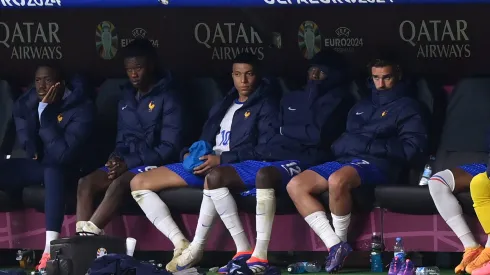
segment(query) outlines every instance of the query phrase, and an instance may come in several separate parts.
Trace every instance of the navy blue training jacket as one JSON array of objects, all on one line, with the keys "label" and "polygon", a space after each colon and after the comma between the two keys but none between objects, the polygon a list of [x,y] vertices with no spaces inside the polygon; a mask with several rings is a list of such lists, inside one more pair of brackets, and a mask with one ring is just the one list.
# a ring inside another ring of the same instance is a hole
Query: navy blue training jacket
[{"label": "navy blue training jacket", "polygon": [[371,99],[362,100],[351,109],[348,116],[346,132],[332,145],[333,152],[338,161],[350,161],[354,159],[362,159],[375,165],[390,178],[398,173],[409,164],[412,159],[427,150],[428,143],[427,126],[421,107],[414,99],[405,96],[407,89],[405,83],[399,83],[392,90],[378,91],[373,87]]},{"label": "navy blue training jacket", "polygon": [[16,102],[14,106],[13,114],[18,141],[27,154],[28,158],[33,158],[37,154],[38,158],[43,164],[54,165],[71,165],[80,163],[85,157],[87,153],[87,143],[93,132],[95,112],[95,107],[92,101],[88,99],[80,82],[75,84],[71,93],[59,103],[48,105],[43,112],[39,122],[38,107],[40,101],[35,88],[31,89],[20,97]]},{"label": "navy blue training jacket", "polygon": [[178,154],[181,147],[181,143],[183,131],[182,114],[182,107],[175,91],[171,89],[171,79],[168,73],[167,76],[159,81],[149,92],[137,99],[137,91],[128,83],[124,91],[124,97],[120,101],[118,105],[118,128],[116,142],[116,147],[113,155],[121,157],[124,161],[129,169],[140,166],[145,165],[157,166],[173,162],[178,159]]},{"label": "navy blue training jacket", "polygon": [[[222,153],[220,157],[221,164],[241,162],[248,160],[262,160],[256,151],[256,147],[266,143],[273,137],[275,132],[274,128],[277,124],[278,110],[278,105],[272,92],[272,85],[265,79],[263,79],[257,89],[239,109],[235,112],[232,123],[230,141],[230,151]],[[216,136],[220,130],[220,124],[226,113],[229,108],[238,97],[238,93],[234,87],[225,97],[223,100],[213,106],[209,113],[208,119],[204,125],[200,139],[209,142],[213,147],[216,142]],[[184,148],[181,153],[181,161],[183,158],[184,154],[188,152],[188,148]]]},{"label": "navy blue training jacket", "polygon": [[269,161],[290,160],[298,160],[304,165],[309,166],[321,163],[331,159],[330,147],[335,140],[344,132],[347,115],[350,109],[354,105],[354,100],[347,89],[345,83],[341,83],[335,87],[330,87],[323,85],[322,81],[309,81],[304,91],[296,91],[285,95],[281,101],[279,120],[280,128],[279,133],[274,136],[262,151],[264,159]]}]

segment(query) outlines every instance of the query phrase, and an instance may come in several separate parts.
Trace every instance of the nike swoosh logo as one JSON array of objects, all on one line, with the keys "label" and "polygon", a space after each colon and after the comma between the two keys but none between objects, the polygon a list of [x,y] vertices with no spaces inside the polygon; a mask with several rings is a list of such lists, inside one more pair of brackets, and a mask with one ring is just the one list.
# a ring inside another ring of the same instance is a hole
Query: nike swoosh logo
[{"label": "nike swoosh logo", "polygon": [[120,110],[123,110],[127,108],[127,105],[121,108],[123,109]]},{"label": "nike swoosh logo", "polygon": [[356,112],[356,115],[360,115],[364,113],[365,112]]},{"label": "nike swoosh logo", "polygon": [[292,111],[296,111],[296,109],[291,108],[293,107],[288,107],[288,110]]},{"label": "nike swoosh logo", "polygon": [[203,227],[210,227],[212,225],[206,225],[202,224]]}]

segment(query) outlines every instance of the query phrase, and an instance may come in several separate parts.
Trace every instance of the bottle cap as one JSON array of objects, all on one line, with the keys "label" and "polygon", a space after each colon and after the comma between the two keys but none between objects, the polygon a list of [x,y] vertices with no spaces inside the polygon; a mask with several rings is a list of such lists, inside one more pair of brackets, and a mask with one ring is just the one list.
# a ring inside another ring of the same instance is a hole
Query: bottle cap
[{"label": "bottle cap", "polygon": [[401,237],[397,237],[396,240],[397,241],[401,241],[402,240]]}]

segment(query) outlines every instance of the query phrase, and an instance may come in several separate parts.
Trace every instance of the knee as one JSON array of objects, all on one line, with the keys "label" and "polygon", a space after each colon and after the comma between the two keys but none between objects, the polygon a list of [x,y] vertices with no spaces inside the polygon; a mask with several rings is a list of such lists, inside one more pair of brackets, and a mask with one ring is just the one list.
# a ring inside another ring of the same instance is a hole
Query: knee
[{"label": "knee", "polygon": [[94,183],[90,175],[89,175],[79,179],[78,183],[77,192],[78,197],[83,196],[89,195],[89,194],[93,193],[94,189]]},{"label": "knee", "polygon": [[134,176],[130,182],[130,185],[131,191],[147,190],[149,188],[145,188],[149,185],[147,180],[145,176],[142,174],[136,174],[138,175]]},{"label": "knee", "polygon": [[223,172],[221,167],[219,167],[212,170],[207,174],[205,182],[206,182],[206,186],[205,187],[210,190],[226,187],[226,183],[224,175],[225,173]]},{"label": "knee", "polygon": [[305,194],[311,193],[311,188],[309,188],[308,183],[308,182],[302,180],[301,174],[297,176],[293,177],[287,185],[286,187],[288,194],[293,200]]},{"label": "knee", "polygon": [[329,192],[332,194],[336,194],[350,192],[350,187],[348,179],[343,175],[339,173],[335,172],[328,178]]},{"label": "knee", "polygon": [[489,191],[486,191],[490,189],[490,181],[488,177],[486,172],[477,175],[471,180],[470,189],[472,196],[477,195],[483,192],[487,192]]},{"label": "knee", "polygon": [[447,193],[447,192],[451,193],[454,191],[455,187],[455,182],[454,177],[451,171],[449,170],[445,170],[437,173],[432,176],[429,181],[428,185],[430,193],[432,197],[436,196],[442,193]]},{"label": "knee", "polygon": [[282,179],[282,177],[279,171],[274,167],[264,167],[259,170],[256,176],[256,188],[259,189],[275,189],[281,183]]}]

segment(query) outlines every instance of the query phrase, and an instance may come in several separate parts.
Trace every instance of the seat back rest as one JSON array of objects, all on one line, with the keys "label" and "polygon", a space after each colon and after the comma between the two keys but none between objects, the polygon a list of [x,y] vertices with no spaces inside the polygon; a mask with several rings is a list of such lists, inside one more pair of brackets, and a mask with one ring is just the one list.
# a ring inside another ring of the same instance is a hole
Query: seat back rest
[{"label": "seat back rest", "polygon": [[349,85],[348,87],[349,93],[353,96],[356,101],[360,101],[362,98],[362,97],[359,86],[358,85],[356,82],[357,81],[352,81]]},{"label": "seat back rest", "polygon": [[434,168],[435,172],[464,164],[473,163],[487,163],[488,155],[487,133],[490,127],[490,108],[488,108],[490,101],[490,78],[481,78],[470,78],[462,79],[456,86],[448,104],[444,126]]},{"label": "seat back rest", "polygon": [[191,97],[186,99],[186,104],[190,109],[192,113],[192,122],[191,122],[193,126],[190,134],[197,138],[200,136],[203,126],[208,117],[209,112],[213,105],[223,99],[224,95],[227,91],[223,91],[220,87],[219,83],[214,79],[210,77],[199,77],[191,80],[189,84],[189,90]]},{"label": "seat back rest", "polygon": [[92,140],[97,149],[97,154],[96,159],[99,161],[104,161],[112,151],[114,149],[117,131],[118,104],[123,95],[124,86],[128,83],[128,79],[108,79],[103,82],[99,89],[95,102],[97,110],[97,117],[95,127],[94,136]]},{"label": "seat back rest", "polygon": [[291,92],[291,90],[288,86],[285,79],[282,77],[277,77],[276,79],[281,91],[282,96]]},{"label": "seat back rest", "polygon": [[11,87],[6,80],[0,80],[0,146],[3,142],[9,127],[12,122],[12,115],[14,100]]}]

